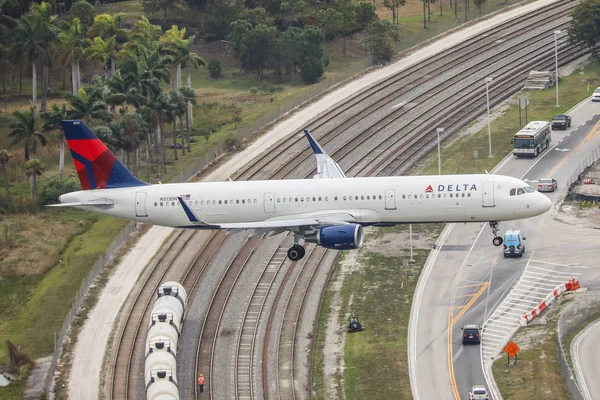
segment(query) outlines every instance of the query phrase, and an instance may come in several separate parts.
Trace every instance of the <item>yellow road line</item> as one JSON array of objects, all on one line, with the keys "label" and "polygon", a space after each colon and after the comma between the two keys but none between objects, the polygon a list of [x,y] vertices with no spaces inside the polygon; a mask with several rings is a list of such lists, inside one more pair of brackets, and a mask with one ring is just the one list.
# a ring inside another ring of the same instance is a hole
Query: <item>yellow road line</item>
[{"label": "yellow road line", "polygon": [[475,293],[474,297],[469,300],[469,301],[464,307],[458,315],[452,320],[452,324],[453,324],[463,316],[466,312],[473,304],[483,293],[488,286],[489,286],[490,282],[485,282],[482,286],[477,293]]},{"label": "yellow road line", "polygon": [[450,375],[450,381],[455,400],[460,400],[460,398],[455,378],[454,371],[453,363],[452,340],[452,311],[450,311],[448,315],[448,345],[447,343],[448,351],[448,367]]},{"label": "yellow road line", "polygon": [[474,287],[480,286],[484,284],[485,283],[478,283],[474,284],[461,286],[458,286],[457,289],[463,288]]},{"label": "yellow road line", "polygon": [[564,163],[580,148],[588,141],[592,139],[598,132],[598,128],[600,127],[600,121],[598,121],[595,126],[594,126],[590,132],[578,146],[567,154],[551,171],[548,175],[548,176],[552,177]]}]

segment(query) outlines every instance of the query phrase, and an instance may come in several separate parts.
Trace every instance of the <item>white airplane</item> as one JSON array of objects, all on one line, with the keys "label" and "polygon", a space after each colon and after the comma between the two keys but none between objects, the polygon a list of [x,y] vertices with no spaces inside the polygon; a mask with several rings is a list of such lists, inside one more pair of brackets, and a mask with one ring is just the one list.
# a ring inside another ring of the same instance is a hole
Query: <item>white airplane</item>
[{"label": "white airplane", "polygon": [[493,244],[497,246],[502,245],[502,238],[497,235],[498,222],[533,217],[550,209],[551,202],[546,196],[533,190],[523,181],[512,177],[490,174],[468,175],[413,176],[347,178],[341,169],[308,132],[304,131],[317,159],[317,173],[312,180],[286,180],[147,184],[135,178],[81,120],[61,121],[83,190],[62,195],[55,206],[69,206],[144,223],[180,228],[203,229],[227,229],[233,232],[251,229],[258,233],[269,231],[273,234],[289,231],[294,233],[294,243],[288,251],[288,257],[295,262],[305,255],[304,247],[298,243],[301,239],[332,249],[357,249],[363,243],[363,226],[385,226],[410,223],[480,222],[489,221],[494,234]]}]

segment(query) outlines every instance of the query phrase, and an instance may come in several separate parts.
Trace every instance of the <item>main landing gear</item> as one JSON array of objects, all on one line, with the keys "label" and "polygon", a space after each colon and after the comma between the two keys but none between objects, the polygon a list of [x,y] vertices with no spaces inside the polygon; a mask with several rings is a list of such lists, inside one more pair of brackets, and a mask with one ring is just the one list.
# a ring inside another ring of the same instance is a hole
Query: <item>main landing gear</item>
[{"label": "main landing gear", "polygon": [[490,221],[489,225],[492,230],[493,235],[494,233],[493,243],[495,246],[499,246],[503,244],[503,239],[502,237],[497,235],[498,228],[499,226],[499,222],[497,221]]},{"label": "main landing gear", "polygon": [[305,254],[305,250],[303,246],[299,244],[299,241],[301,237],[302,236],[294,235],[294,243],[288,250],[287,255],[288,253],[288,258],[292,261],[297,261],[303,258]]}]

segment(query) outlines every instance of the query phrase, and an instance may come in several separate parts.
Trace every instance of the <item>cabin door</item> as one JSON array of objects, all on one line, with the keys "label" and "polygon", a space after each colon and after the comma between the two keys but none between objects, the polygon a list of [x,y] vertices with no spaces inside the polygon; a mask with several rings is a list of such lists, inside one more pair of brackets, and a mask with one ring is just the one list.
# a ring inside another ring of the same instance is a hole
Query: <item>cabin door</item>
[{"label": "cabin door", "polygon": [[267,213],[274,213],[275,211],[274,192],[266,192],[264,195],[264,211]]},{"label": "cabin door", "polygon": [[385,192],[385,209],[388,210],[394,210],[396,209],[395,198],[395,189],[386,189]]},{"label": "cabin door", "polygon": [[139,217],[146,217],[148,216],[146,210],[146,197],[147,193],[145,192],[138,192],[136,193],[135,206],[136,216]]},{"label": "cabin door", "polygon": [[483,200],[482,206],[485,207],[493,207],[495,206],[494,201],[494,182],[484,182],[483,184],[483,188],[482,192],[483,197],[482,202]]}]

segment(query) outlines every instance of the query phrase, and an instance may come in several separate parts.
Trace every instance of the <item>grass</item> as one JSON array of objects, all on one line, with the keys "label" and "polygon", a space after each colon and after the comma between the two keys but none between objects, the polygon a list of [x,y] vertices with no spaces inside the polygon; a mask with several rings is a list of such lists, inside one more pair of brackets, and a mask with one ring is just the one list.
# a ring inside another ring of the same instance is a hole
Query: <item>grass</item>
[{"label": "grass", "polygon": [[[375,399],[410,398],[411,392],[408,376],[407,349],[407,338],[408,322],[414,289],[422,268],[426,262],[430,249],[415,248],[413,253],[415,261],[407,268],[407,279],[402,289],[401,278],[404,274],[403,265],[404,257],[386,256],[361,250],[356,261],[361,266],[344,276],[341,292],[341,307],[339,311],[340,331],[346,328],[349,316],[356,315],[365,328],[363,332],[347,335],[344,352],[345,370],[339,372],[334,379],[338,384],[338,398],[364,398]],[[331,315],[331,302],[335,293],[328,287],[319,321],[317,334],[313,376],[313,389],[317,399],[326,398],[323,380],[324,361],[323,354],[326,327]],[[444,225],[414,225],[413,235],[438,236]],[[398,226],[391,229],[378,228],[365,240],[375,242],[381,233],[406,235],[409,226]],[[339,277],[343,265],[347,262],[346,257],[341,257],[336,265],[332,281]]]},{"label": "grass", "polygon": [[523,348],[518,354],[519,360],[517,365],[507,366],[507,358],[501,357],[495,361],[492,367],[493,376],[504,399],[537,398],[551,400],[560,400],[571,398],[562,374],[559,359],[559,347],[557,333],[557,323],[559,315],[559,308],[554,305],[546,313],[547,322],[543,324],[535,324],[520,329],[512,340],[518,345],[524,342],[529,342],[527,349]]},{"label": "grass", "polygon": [[[59,331],[64,317],[69,309],[82,282],[88,275],[93,264],[104,252],[117,233],[121,231],[128,222],[109,217],[102,217],[94,224],[85,225],[86,234],[77,236],[70,241],[62,255],[62,262],[41,276],[26,278],[8,275],[1,283],[9,288],[13,283],[24,289],[25,294],[20,298],[18,304],[3,302],[4,305],[10,304],[7,311],[11,318],[3,318],[0,324],[0,343],[9,339],[34,359],[47,355],[53,351],[53,333]],[[0,347],[0,359],[4,364],[8,361],[5,347]],[[35,283],[31,286],[29,291],[24,288],[24,283]]]}]

